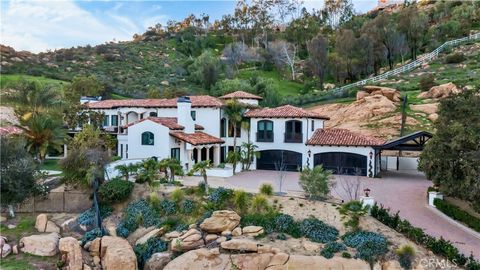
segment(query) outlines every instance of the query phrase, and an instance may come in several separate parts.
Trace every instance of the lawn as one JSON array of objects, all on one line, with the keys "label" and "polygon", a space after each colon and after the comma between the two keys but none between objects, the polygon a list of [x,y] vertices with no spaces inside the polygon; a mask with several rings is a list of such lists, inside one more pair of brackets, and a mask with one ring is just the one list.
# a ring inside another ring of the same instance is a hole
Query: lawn
[{"label": "lawn", "polygon": [[61,169],[58,163],[60,161],[57,159],[47,159],[43,162],[44,163],[40,165],[40,169],[43,170],[54,170],[61,171]]},{"label": "lawn", "polygon": [[258,76],[264,78],[268,78],[273,80],[275,88],[281,95],[286,96],[293,96],[297,95],[303,87],[303,84],[302,84],[283,78],[278,72],[274,71],[250,70],[244,70],[239,71],[237,77],[241,79],[248,79],[254,76]]},{"label": "lawn", "polygon": [[50,85],[53,87],[63,88],[64,85],[68,85],[70,83],[69,82],[58,80],[48,78],[41,76],[36,76],[17,74],[2,74],[0,77],[0,89],[3,89],[7,87],[11,84],[14,84],[22,80],[31,81],[36,81],[43,85]]}]

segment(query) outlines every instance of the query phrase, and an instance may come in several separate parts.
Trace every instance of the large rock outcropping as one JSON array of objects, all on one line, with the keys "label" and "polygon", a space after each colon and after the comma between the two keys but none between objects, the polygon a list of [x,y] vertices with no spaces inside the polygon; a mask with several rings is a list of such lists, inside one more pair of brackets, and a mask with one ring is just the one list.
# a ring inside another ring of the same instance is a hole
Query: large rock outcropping
[{"label": "large rock outcropping", "polygon": [[69,270],[83,270],[83,259],[81,247],[76,239],[72,237],[66,237],[59,240],[59,249],[62,255],[62,259],[64,259]]},{"label": "large rock outcropping", "polygon": [[57,254],[59,250],[58,247],[60,236],[59,234],[54,232],[54,233],[38,235],[33,235],[21,238],[20,242],[20,246],[24,246],[20,251],[34,255],[41,256],[53,256]]},{"label": "large rock outcropping", "polygon": [[447,97],[453,94],[457,94],[462,92],[463,91],[454,84],[450,82],[451,83],[448,83],[432,87],[429,91],[420,93],[417,98],[421,98],[425,99],[430,98],[439,99]]},{"label": "large rock outcropping", "polygon": [[360,100],[366,97],[378,95],[386,97],[388,99],[393,102],[398,102],[402,99],[401,98],[400,92],[395,89],[386,87],[376,86],[364,86],[362,90],[357,92],[357,100]]},{"label": "large rock outcropping", "polygon": [[101,249],[100,254],[102,269],[107,270],[137,270],[137,261],[136,256],[133,250],[128,241],[120,237],[104,236],[101,240]]},{"label": "large rock outcropping", "polygon": [[231,231],[240,224],[240,216],[236,212],[227,210],[221,210],[213,212],[212,216],[206,219],[200,224],[200,228],[204,231],[210,233],[220,233],[224,231]]}]

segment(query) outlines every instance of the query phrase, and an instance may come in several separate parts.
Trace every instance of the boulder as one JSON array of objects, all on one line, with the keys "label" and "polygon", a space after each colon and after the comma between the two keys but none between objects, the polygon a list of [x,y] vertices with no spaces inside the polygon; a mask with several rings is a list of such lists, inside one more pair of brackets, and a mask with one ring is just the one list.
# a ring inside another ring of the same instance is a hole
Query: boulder
[{"label": "boulder", "polygon": [[15,229],[17,226],[14,224],[8,224],[7,227],[9,229]]},{"label": "boulder", "polygon": [[189,251],[177,257],[165,266],[164,270],[202,270],[207,269],[211,270],[222,269],[235,269],[233,268],[228,268],[229,262],[229,254],[219,254],[217,249],[210,250],[203,248],[194,250]]},{"label": "boulder", "polygon": [[134,252],[128,241],[122,238],[118,237],[108,236],[103,236],[101,242],[101,253],[100,253],[102,269],[107,270],[137,270],[137,260]]},{"label": "boulder", "polygon": [[146,263],[144,267],[144,270],[162,270],[171,260],[171,254],[167,252],[161,252],[159,253],[154,253]]},{"label": "boulder", "polygon": [[33,235],[21,238],[19,244],[24,247],[20,251],[34,255],[41,256],[55,256],[58,252],[58,245],[60,237],[59,233],[52,232],[54,233],[38,235]]},{"label": "boulder", "polygon": [[1,249],[1,258],[4,258],[8,256],[12,251],[12,247],[8,244],[4,244]]},{"label": "boulder", "polygon": [[242,234],[242,228],[240,227],[235,228],[232,232],[231,231],[232,236],[241,236]]},{"label": "boulder", "polygon": [[326,83],[322,86],[324,86],[324,90],[330,90],[335,88],[335,85],[331,83]]},{"label": "boulder", "polygon": [[60,227],[64,232],[69,231],[76,227],[78,225],[77,220],[76,218],[72,218],[63,222]]},{"label": "boulder", "polygon": [[227,238],[224,236],[220,236],[222,237],[218,237],[216,240],[216,243],[220,244],[221,243],[227,241]]},{"label": "boulder", "polygon": [[356,100],[360,100],[364,98],[369,95],[367,92],[363,91],[358,91],[356,95]]},{"label": "boulder", "polygon": [[204,243],[201,232],[196,229],[190,229],[185,233],[180,236],[180,237],[172,239],[170,243],[170,250],[180,252],[195,249],[204,245]]},{"label": "boulder", "polygon": [[101,238],[97,238],[90,242],[90,245],[88,249],[92,257],[99,256],[100,256]]},{"label": "boulder", "polygon": [[424,98],[422,99],[429,98],[444,98],[449,96],[453,94],[457,94],[462,92],[463,91],[454,84],[450,82],[451,83],[441,84],[443,85],[434,86],[427,91],[428,92],[423,92],[418,95],[418,98]]},{"label": "boulder", "polygon": [[177,231],[174,231],[167,233],[163,236],[168,240],[175,238],[178,238],[181,234],[181,233]]},{"label": "boulder", "polygon": [[61,238],[59,241],[59,249],[62,255],[65,255],[66,259],[66,263],[68,267],[67,269],[70,270],[82,270],[83,268],[83,258],[81,248],[78,242],[79,241],[72,237],[64,237],[66,238]]},{"label": "boulder", "polygon": [[204,231],[211,233],[220,233],[227,230],[232,230],[237,227],[240,222],[240,216],[236,212],[228,210],[222,210],[218,211],[214,211],[211,217],[207,218],[200,224],[200,228]]},{"label": "boulder", "polygon": [[36,219],[35,226],[38,232],[45,232],[46,226],[47,226],[48,218],[46,214],[39,214]]},{"label": "boulder", "polygon": [[259,226],[247,226],[242,229],[242,232],[245,237],[246,236],[255,237],[264,233],[264,231],[263,227]]},{"label": "boulder", "polygon": [[48,220],[45,228],[45,232],[53,232],[60,233],[60,229],[54,222],[49,220],[49,222]]},{"label": "boulder", "polygon": [[436,113],[432,113],[434,114],[431,114],[427,117],[430,121],[435,122],[438,118],[438,114]]},{"label": "boulder", "polygon": [[[367,96],[381,95],[394,102],[399,102],[401,99],[400,93],[395,89],[387,87],[375,86],[364,86],[362,90],[364,91],[361,91],[357,92],[357,100],[359,100],[366,97]],[[362,93],[359,92],[364,92]]]},{"label": "boulder", "polygon": [[158,237],[164,234],[166,228],[162,227],[161,228],[155,229],[146,234],[137,240],[135,244],[137,245],[146,243],[150,238],[153,238]]},{"label": "boulder", "polygon": [[137,240],[141,238],[145,235],[156,229],[154,226],[152,226],[147,228],[143,227],[140,227],[137,229],[127,237],[127,241],[133,246],[137,241]]},{"label": "boulder", "polygon": [[428,103],[426,104],[414,104],[410,105],[410,108],[415,111],[418,111],[423,112],[427,114],[432,114],[437,113],[439,103]]},{"label": "boulder", "polygon": [[280,268],[275,268],[279,270],[296,269],[304,269],[327,270],[341,270],[345,269],[366,270],[371,269],[368,263],[359,259],[350,259],[338,257],[334,257],[330,259],[327,259],[321,256],[291,255],[286,263]]},{"label": "boulder", "polygon": [[228,250],[241,251],[246,252],[244,251],[253,252],[257,252],[258,248],[257,243],[246,239],[231,239],[233,240],[226,241],[221,243],[220,246],[224,249]]},{"label": "boulder", "polygon": [[103,225],[106,230],[110,236],[117,236],[116,230],[121,219],[120,216],[113,214],[103,220]]},{"label": "boulder", "polygon": [[12,249],[12,253],[16,255],[19,254],[18,249],[18,245],[13,245]]},{"label": "boulder", "polygon": [[209,243],[218,239],[218,235],[214,234],[209,234],[205,236],[205,242],[208,243]]},{"label": "boulder", "polygon": [[303,248],[307,251],[312,252],[318,252],[320,249],[320,245],[316,243],[306,240],[305,239],[302,243]]},{"label": "boulder", "polygon": [[223,236],[227,236],[232,235],[232,231],[228,230],[224,230],[226,231],[222,231],[221,235]]}]

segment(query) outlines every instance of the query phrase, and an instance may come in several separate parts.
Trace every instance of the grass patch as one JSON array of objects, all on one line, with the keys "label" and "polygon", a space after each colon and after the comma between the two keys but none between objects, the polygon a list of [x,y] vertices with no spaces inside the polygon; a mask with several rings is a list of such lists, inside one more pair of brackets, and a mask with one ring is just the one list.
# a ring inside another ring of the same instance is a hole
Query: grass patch
[{"label": "grass patch", "polygon": [[130,98],[119,94],[113,93],[111,93],[111,99],[118,100],[123,100],[128,99]]},{"label": "grass patch", "polygon": [[4,89],[5,88],[15,84],[22,80],[31,81],[36,81],[43,85],[47,85],[51,86],[55,88],[61,89],[66,85],[70,84],[69,82],[60,80],[52,79],[41,76],[36,76],[17,74],[3,74],[1,75],[0,84],[0,89]]},{"label": "grass patch", "polygon": [[61,171],[60,165],[58,164],[59,160],[57,159],[47,159],[43,162],[44,163],[40,165],[40,169],[43,170],[52,170]]},{"label": "grass patch", "polygon": [[18,269],[24,270],[47,269],[54,269],[56,264],[57,256],[49,257],[44,257],[32,255],[24,253],[19,253],[21,254],[15,256],[11,255],[5,258],[2,258],[1,265],[1,270],[20,270]]},{"label": "grass patch", "polygon": [[248,79],[252,77],[256,76],[269,79],[273,79],[274,87],[282,96],[293,96],[298,95],[299,91],[304,88],[302,84],[283,78],[278,72],[274,71],[250,70],[240,70],[236,77],[243,79]]},{"label": "grass patch", "polygon": [[29,234],[33,234],[36,232],[35,227],[35,218],[34,218],[30,216],[22,216],[24,217],[20,217],[20,219],[15,228],[11,229],[9,229],[6,225],[2,224],[0,224],[0,233],[2,236],[6,236],[9,240],[13,238],[18,240],[23,236]]}]

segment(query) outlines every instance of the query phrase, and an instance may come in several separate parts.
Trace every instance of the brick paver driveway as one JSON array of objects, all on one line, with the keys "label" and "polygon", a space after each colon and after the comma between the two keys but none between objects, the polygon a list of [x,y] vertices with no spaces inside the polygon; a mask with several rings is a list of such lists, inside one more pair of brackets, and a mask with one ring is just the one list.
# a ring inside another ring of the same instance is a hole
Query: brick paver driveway
[{"label": "brick paver driveway", "polygon": [[[437,214],[437,212],[427,205],[427,188],[432,184],[420,172],[382,172],[382,178],[378,179],[372,179],[361,176],[362,190],[368,187],[371,191],[371,195],[380,203],[390,208],[392,212],[400,211],[400,216],[410,221],[412,225],[422,228],[429,234],[436,237],[443,237],[451,241],[467,256],[472,252],[476,258],[480,258],[480,239],[477,235],[469,233],[443,217]],[[271,183],[278,191],[278,173],[274,171],[268,171],[256,170],[258,171],[243,172],[229,178],[219,178],[209,177],[210,186],[222,186],[230,188],[239,188],[251,192],[257,192],[259,186],[263,183]],[[298,194],[302,191],[298,183],[298,178],[299,174],[295,172],[287,172],[285,178],[282,191],[292,194]],[[342,183],[352,179],[352,176],[334,176],[337,183],[336,187],[332,191],[332,195],[341,199],[348,199],[342,187]],[[192,185],[199,181],[199,177],[190,178],[188,176],[185,180],[185,185]]]}]

